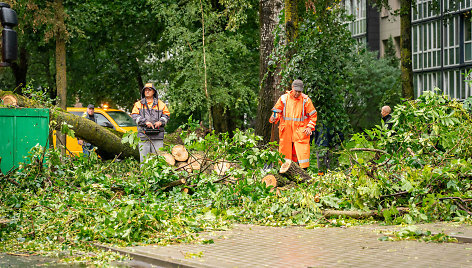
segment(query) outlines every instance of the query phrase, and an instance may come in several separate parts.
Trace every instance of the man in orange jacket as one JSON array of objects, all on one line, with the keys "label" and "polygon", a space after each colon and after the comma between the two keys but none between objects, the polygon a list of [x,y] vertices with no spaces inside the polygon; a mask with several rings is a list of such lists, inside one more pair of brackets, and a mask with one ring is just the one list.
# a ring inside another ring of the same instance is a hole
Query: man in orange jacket
[{"label": "man in orange jacket", "polygon": [[317,112],[310,98],[306,95],[302,93],[303,89],[303,81],[296,79],[292,84],[292,90],[287,92],[279,98],[272,110],[274,113],[269,120],[272,124],[280,121],[279,130],[279,136],[280,140],[279,147],[279,152],[284,155],[285,160],[289,159],[298,163],[301,168],[307,169],[309,165],[310,153],[310,136],[315,128],[317,119]]},{"label": "man in orange jacket", "polygon": [[164,131],[164,127],[170,118],[170,113],[165,103],[160,100],[156,89],[152,83],[146,83],[141,92],[141,100],[135,103],[131,115],[136,122],[138,127],[138,137],[142,140],[139,144],[140,158],[140,162],[143,162],[145,157],[150,153],[156,153],[159,148],[163,147]]}]

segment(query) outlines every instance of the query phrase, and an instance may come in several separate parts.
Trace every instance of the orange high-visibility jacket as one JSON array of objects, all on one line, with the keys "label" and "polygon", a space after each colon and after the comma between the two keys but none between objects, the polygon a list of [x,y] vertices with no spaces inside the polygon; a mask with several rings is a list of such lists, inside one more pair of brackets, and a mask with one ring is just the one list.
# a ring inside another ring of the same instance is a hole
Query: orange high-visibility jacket
[{"label": "orange high-visibility jacket", "polygon": [[310,98],[306,95],[302,93],[298,100],[294,96],[294,91],[292,90],[281,96],[273,108],[272,111],[276,113],[276,122],[280,120],[279,131],[279,136],[280,140],[279,147],[279,152],[284,155],[285,159],[290,159],[299,163],[300,167],[305,168],[309,166],[310,152],[310,136],[305,134],[304,131],[309,126],[313,131],[315,127],[317,119],[317,112]]}]

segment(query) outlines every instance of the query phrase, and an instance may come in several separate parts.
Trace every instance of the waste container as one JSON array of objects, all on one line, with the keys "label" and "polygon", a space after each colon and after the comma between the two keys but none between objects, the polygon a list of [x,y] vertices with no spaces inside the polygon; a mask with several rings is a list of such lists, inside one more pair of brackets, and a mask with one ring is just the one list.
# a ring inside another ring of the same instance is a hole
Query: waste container
[{"label": "waste container", "polygon": [[14,167],[17,167],[20,162],[24,162],[24,158],[32,148],[38,144],[44,147],[48,146],[49,126],[49,109],[17,108],[0,108],[0,153],[1,161],[0,168],[2,173],[5,174]]}]

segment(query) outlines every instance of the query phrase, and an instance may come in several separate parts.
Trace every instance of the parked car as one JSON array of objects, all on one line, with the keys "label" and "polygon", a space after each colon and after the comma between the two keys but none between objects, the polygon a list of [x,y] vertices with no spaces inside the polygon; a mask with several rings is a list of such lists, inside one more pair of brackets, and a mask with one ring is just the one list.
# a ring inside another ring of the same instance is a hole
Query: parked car
[{"label": "parked car", "polygon": [[[94,110],[97,120],[97,124],[101,125],[101,126],[110,128],[120,132],[124,133],[131,130],[137,133],[137,126],[135,121],[125,112],[121,110],[117,109],[113,109],[95,108]],[[68,150],[68,154],[70,150],[70,152],[76,155],[80,155],[83,151],[82,150],[82,146],[78,144],[78,139],[67,136],[66,142],[66,146]],[[74,114],[78,116],[84,116],[86,112],[87,108],[68,107],[67,112]],[[53,139],[54,147],[56,147],[56,138],[53,134]]]}]

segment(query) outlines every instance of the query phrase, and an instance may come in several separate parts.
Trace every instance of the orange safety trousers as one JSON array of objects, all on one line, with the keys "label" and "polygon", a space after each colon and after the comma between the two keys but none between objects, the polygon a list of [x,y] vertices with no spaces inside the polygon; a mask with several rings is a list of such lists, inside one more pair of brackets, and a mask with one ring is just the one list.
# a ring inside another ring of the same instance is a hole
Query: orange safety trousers
[{"label": "orange safety trousers", "polygon": [[299,98],[295,98],[293,90],[281,96],[272,110],[272,111],[276,113],[276,119],[275,123],[280,120],[279,131],[279,151],[284,157],[298,163],[300,167],[305,168],[309,166],[310,152],[310,136],[305,134],[304,131],[309,126],[312,130],[315,128],[317,119],[317,113],[315,108],[312,103],[311,99],[303,93]]}]

